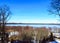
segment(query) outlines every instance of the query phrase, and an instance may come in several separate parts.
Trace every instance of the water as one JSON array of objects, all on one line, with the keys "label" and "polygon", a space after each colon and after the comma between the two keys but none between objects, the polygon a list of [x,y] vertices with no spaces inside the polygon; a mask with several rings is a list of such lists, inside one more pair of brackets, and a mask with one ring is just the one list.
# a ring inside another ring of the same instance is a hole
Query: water
[{"label": "water", "polygon": [[60,25],[56,24],[58,25],[52,25],[54,24],[51,25],[47,24],[49,25],[43,24],[36,24],[38,25],[34,24],[36,25],[32,24],[7,24],[7,26],[27,26],[38,27],[56,27],[60,28]]}]

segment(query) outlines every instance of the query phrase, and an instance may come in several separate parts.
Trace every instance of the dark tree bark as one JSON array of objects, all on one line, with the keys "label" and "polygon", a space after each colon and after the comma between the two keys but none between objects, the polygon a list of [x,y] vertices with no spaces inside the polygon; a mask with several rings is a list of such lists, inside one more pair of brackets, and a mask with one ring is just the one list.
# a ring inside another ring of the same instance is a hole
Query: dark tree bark
[{"label": "dark tree bark", "polygon": [[5,6],[0,6],[0,28],[1,32],[0,30],[1,36],[1,43],[5,43],[6,42],[7,43],[6,39],[9,38],[5,36],[8,36],[6,34],[8,33],[5,32],[5,28],[7,21],[8,18],[10,14],[10,10],[8,6],[4,5]]}]

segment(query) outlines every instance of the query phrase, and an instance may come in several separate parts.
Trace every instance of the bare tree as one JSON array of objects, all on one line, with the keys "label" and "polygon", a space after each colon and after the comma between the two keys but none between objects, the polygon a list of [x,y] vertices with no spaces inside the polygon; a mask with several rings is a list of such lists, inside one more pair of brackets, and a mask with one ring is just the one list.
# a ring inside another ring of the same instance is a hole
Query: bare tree
[{"label": "bare tree", "polygon": [[49,11],[52,15],[53,14],[60,16],[60,0],[51,0],[50,7],[49,6]]},{"label": "bare tree", "polygon": [[2,42],[0,43],[5,43],[5,39],[6,41],[5,37],[6,39],[5,28],[7,21],[8,18],[11,13],[9,7],[5,5],[4,6],[0,6],[0,22],[1,34],[2,35],[1,40]]}]

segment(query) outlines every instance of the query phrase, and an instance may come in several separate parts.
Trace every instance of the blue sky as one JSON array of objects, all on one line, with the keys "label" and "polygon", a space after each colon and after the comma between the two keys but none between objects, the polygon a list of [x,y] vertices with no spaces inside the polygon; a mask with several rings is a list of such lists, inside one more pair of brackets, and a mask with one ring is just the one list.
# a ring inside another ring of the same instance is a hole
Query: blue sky
[{"label": "blue sky", "polygon": [[58,16],[53,15],[49,15],[48,11],[48,7],[50,2],[49,0],[0,0],[0,5],[4,5],[5,4],[9,6],[12,13],[11,15],[11,19],[7,22],[15,22],[28,23],[57,23],[60,22],[56,19],[58,19]]}]

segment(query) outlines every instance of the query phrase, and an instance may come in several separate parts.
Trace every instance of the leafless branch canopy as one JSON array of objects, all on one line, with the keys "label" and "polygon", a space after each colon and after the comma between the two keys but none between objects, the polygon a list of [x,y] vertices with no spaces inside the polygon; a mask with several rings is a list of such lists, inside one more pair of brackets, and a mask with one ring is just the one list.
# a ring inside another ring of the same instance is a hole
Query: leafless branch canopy
[{"label": "leafless branch canopy", "polygon": [[48,11],[52,14],[54,14],[60,16],[60,0],[51,0],[50,7]]}]

